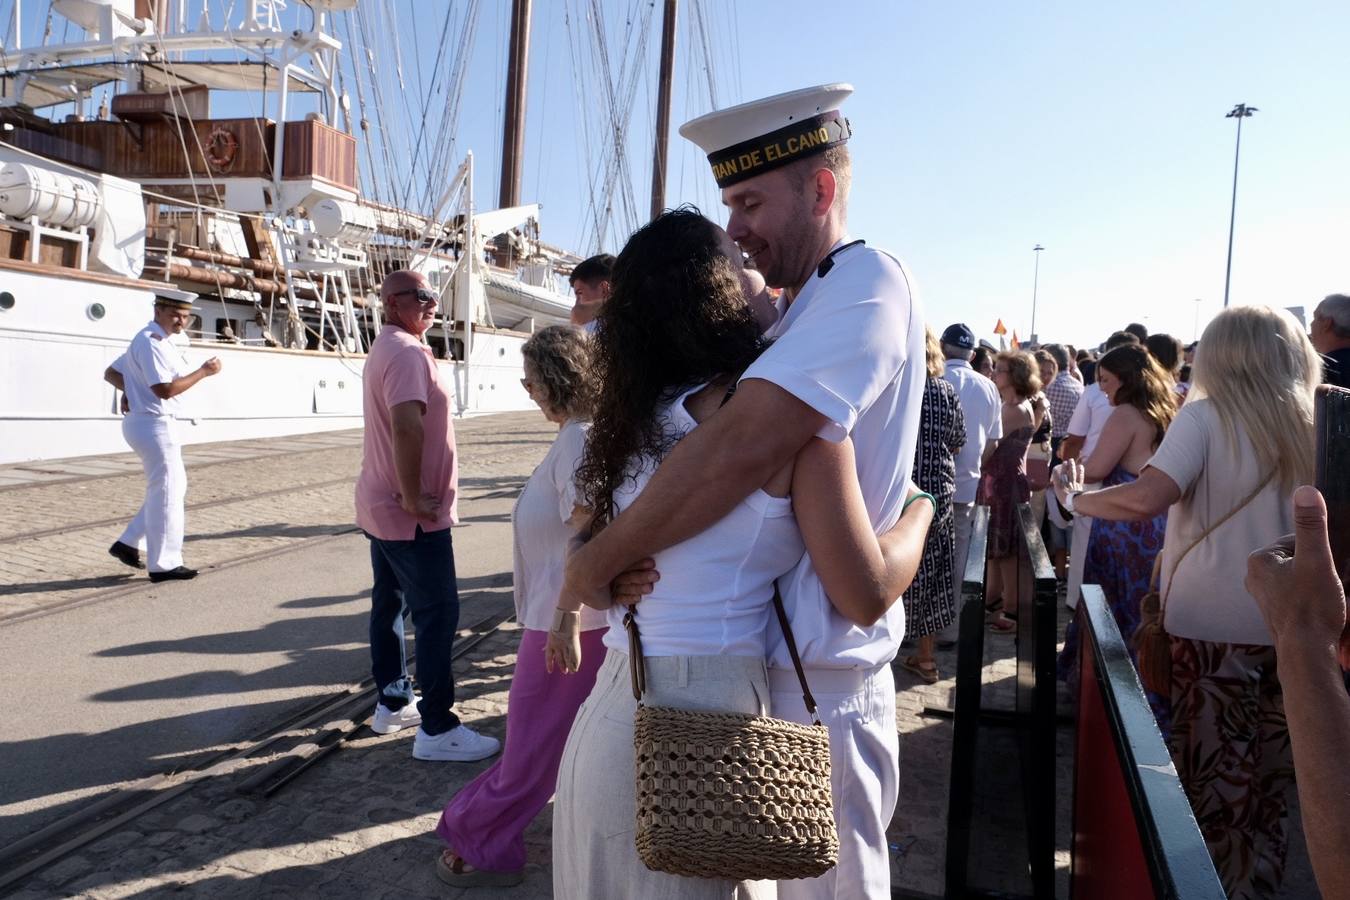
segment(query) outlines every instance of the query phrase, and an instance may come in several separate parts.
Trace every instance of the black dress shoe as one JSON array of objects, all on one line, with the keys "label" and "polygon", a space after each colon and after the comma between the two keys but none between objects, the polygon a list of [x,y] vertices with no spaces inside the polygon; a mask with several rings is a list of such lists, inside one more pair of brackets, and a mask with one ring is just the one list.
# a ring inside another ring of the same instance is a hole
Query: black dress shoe
[{"label": "black dress shoe", "polygon": [[145,564],[141,561],[139,550],[122,542],[116,541],[108,550],[109,554],[127,566],[138,569],[145,569]]},{"label": "black dress shoe", "polygon": [[149,577],[152,582],[159,582],[171,580],[187,580],[197,577],[198,571],[196,570],[181,565],[169,571],[157,572],[150,572]]}]

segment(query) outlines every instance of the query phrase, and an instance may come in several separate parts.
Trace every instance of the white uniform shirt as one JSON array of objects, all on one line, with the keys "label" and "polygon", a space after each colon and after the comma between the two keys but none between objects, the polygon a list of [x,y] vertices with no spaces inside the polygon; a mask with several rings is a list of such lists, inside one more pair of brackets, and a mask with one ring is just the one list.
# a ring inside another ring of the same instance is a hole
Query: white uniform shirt
[{"label": "white uniform shirt", "polygon": [[[653,560],[661,576],[651,592],[634,609],[645,657],[719,655],[764,658],[775,580],[789,571],[803,555],[802,539],[793,516],[790,498],[775,498],[759,489],[737,504],[726,516],[697,535],[656,554]],[[703,385],[681,393],[663,412],[665,429],[681,436],[697,426],[684,405],[684,399]],[[614,496],[615,507],[622,513],[644,489],[656,468],[649,460]],[[622,623],[627,608],[617,605],[608,610],[609,630],[603,639],[607,647],[628,654],[630,641]]]},{"label": "white uniform shirt", "polygon": [[[861,491],[875,533],[890,530],[900,518],[915,454],[923,390],[926,382],[924,323],[909,273],[897,259],[879,250],[856,245],[840,252],[824,278],[814,273],[770,334],[777,340],[742,376],[770,381],[808,404],[828,419],[818,436],[837,442],[850,435],[854,443]],[[808,554],[779,583],[804,665],[821,668],[871,668],[891,661],[903,637],[905,624],[903,604],[896,601],[881,621],[865,629],[840,616],[831,606]],[[792,667],[776,621],[770,624],[769,664],[774,667]]]},{"label": "white uniform shirt", "polygon": [[[517,619],[525,629],[549,631],[561,589],[568,543],[574,534],[567,521],[571,517],[577,496],[574,475],[581,458],[588,425],[569,419],[525,485],[512,511],[514,592]],[[580,619],[581,631],[605,627],[605,612],[583,606]]]},{"label": "white uniform shirt", "polygon": [[159,399],[151,389],[151,385],[166,384],[193,371],[183,353],[180,343],[176,342],[156,322],[152,321],[133,338],[127,351],[112,363],[112,368],[122,374],[131,414],[158,416],[177,416],[182,412],[179,398]]},{"label": "white uniform shirt", "polygon": [[1110,400],[1101,390],[1098,384],[1094,383],[1086,388],[1079,400],[1068,426],[1068,435],[1086,437],[1080,457],[1085,460],[1090,456],[1112,411]]},{"label": "white uniform shirt", "polygon": [[955,456],[955,489],[953,503],[971,503],[975,502],[982,466],[982,455],[987,444],[1002,437],[1001,401],[996,387],[992,381],[974,370],[965,359],[946,360],[943,376],[956,390],[964,418],[966,441]]}]

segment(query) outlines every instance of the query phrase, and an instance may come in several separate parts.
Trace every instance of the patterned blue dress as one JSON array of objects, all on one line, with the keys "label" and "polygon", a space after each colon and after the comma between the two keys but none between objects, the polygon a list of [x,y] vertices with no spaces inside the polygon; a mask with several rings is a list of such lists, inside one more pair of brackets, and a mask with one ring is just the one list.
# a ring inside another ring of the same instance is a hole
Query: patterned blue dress
[{"label": "patterned blue dress", "polygon": [[[1100,585],[1136,666],[1137,660],[1132,640],[1141,618],[1140,602],[1149,589],[1154,561],[1163,546],[1167,516],[1165,512],[1150,519],[1138,521],[1111,521],[1094,518],[1085,559],[1083,583]],[[1059,678],[1076,685],[1079,635],[1076,618],[1068,625],[1064,648],[1058,660]],[[1164,736],[1170,732],[1170,697],[1145,692]],[[1118,465],[1102,483],[1104,488],[1132,482],[1138,478]]]}]

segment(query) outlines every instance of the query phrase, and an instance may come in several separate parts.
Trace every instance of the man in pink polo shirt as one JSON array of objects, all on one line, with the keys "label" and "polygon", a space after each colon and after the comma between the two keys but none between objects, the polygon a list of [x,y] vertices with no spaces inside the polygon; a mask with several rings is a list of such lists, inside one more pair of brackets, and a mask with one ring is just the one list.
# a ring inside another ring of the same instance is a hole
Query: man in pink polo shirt
[{"label": "man in pink polo shirt", "polygon": [[[459,605],[450,527],[456,522],[457,474],[455,440],[450,417],[450,384],[441,377],[431,351],[421,338],[434,320],[438,301],[421,274],[401,270],[387,276],[380,287],[386,325],[372,345],[363,374],[364,449],[356,490],[357,523],[370,539],[373,579],[370,631],[373,677],[381,693],[370,727],[382,735],[420,724],[413,744],[413,757],[426,760],[472,761],[487,758],[500,750],[500,742],[463,726],[453,711],[454,691],[450,654],[458,623]],[[414,695],[404,656],[403,611],[408,610],[415,628],[418,683],[422,697]]]}]

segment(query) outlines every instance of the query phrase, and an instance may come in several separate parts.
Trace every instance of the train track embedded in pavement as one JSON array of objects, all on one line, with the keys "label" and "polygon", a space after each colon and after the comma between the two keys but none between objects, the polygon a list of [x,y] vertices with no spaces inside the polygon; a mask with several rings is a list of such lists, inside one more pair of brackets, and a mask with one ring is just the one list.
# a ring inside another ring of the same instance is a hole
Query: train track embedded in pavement
[{"label": "train track embedded in pavement", "polygon": [[[210,783],[212,779],[233,776],[271,753],[276,755],[236,785],[237,792],[266,798],[272,796],[304,772],[321,762],[363,728],[378,694],[372,680],[368,679],[312,704],[191,769],[149,776],[95,801],[0,850],[0,893],[9,893],[27,877],[177,797]],[[462,657],[515,618],[513,613],[488,615],[460,631],[451,653],[452,660]],[[281,750],[276,746],[291,741],[291,745]]]}]

